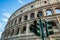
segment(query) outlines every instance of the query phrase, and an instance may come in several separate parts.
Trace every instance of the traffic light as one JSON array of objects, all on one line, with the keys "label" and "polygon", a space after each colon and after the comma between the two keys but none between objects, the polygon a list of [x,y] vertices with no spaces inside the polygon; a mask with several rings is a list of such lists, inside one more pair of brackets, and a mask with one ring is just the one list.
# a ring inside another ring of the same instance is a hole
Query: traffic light
[{"label": "traffic light", "polygon": [[30,30],[34,33],[36,34],[34,35],[40,36],[40,27],[39,29],[38,24],[36,20],[33,21],[34,25],[33,23],[30,27]]},{"label": "traffic light", "polygon": [[53,24],[51,23],[54,23],[50,20],[51,21],[47,21],[45,20],[46,29],[46,33],[47,37],[50,35],[54,34],[54,31],[52,30],[53,28]]},{"label": "traffic light", "polygon": [[38,23],[35,19],[34,22],[35,27],[37,27],[36,31],[37,31],[36,35],[39,36],[40,36],[40,22],[38,20]]}]

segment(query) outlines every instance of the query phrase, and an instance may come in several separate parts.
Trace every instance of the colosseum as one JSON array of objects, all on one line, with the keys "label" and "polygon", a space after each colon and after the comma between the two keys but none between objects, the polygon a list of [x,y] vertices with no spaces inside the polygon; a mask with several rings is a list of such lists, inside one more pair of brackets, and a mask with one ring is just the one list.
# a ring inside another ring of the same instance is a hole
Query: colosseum
[{"label": "colosseum", "polygon": [[[10,17],[11,18],[9,18],[4,31],[2,34],[1,39],[4,40],[42,40],[41,36],[37,36],[32,32],[31,32],[29,28],[31,24],[33,24],[34,19],[35,20],[39,20],[38,19],[37,15],[39,15],[42,20],[50,20],[54,21],[53,26],[53,28],[54,34],[49,36],[49,37],[44,36],[44,39],[47,40],[60,40],[60,0],[36,0],[32,2],[25,5],[14,12]],[[46,34],[46,29],[44,26],[44,34]]]}]

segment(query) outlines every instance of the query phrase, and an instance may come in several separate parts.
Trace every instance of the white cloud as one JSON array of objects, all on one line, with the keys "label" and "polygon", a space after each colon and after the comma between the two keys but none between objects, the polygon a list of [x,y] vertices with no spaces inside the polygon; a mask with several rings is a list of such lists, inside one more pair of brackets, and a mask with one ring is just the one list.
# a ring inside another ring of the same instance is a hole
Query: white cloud
[{"label": "white cloud", "polygon": [[0,27],[2,27],[2,23],[0,23]]},{"label": "white cloud", "polygon": [[18,0],[19,3],[24,4],[21,0]]},{"label": "white cloud", "polygon": [[0,32],[0,37],[1,39],[2,32]]},{"label": "white cloud", "polygon": [[[11,15],[11,14],[6,12],[2,14],[4,15],[2,16],[6,16],[3,18],[0,19],[2,20],[6,23],[8,20],[8,19]],[[6,17],[7,17],[7,18],[6,19]]]},{"label": "white cloud", "polygon": [[1,18],[1,21],[2,19],[5,23],[6,22],[9,20],[7,18]]},{"label": "white cloud", "polygon": [[9,13],[4,13],[2,14],[8,18],[12,15]]}]

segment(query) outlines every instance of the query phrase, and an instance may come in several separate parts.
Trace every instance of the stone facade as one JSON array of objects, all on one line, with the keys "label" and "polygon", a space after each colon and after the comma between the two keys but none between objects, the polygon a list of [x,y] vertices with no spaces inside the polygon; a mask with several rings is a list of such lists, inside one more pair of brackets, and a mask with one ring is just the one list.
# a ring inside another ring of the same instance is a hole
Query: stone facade
[{"label": "stone facade", "polygon": [[[60,23],[60,13],[56,10],[59,10],[60,12],[60,0],[36,0],[26,5],[21,8],[20,8],[14,12],[8,20],[7,24],[3,33],[2,32],[2,36],[1,39],[4,40],[41,40],[41,36],[37,36],[29,30],[30,25],[34,23],[33,22],[34,20],[38,20],[38,19],[37,15],[40,15],[41,19],[44,20],[51,20],[55,22],[53,23],[57,24],[53,26],[53,28],[54,34],[49,36],[47,39],[46,34],[46,30],[45,32],[44,30],[45,36],[45,40],[56,40],[60,39],[60,29],[59,31],[60,27],[59,29]],[[44,29],[45,30],[45,26]],[[49,12],[49,13],[48,14],[48,12]]]}]

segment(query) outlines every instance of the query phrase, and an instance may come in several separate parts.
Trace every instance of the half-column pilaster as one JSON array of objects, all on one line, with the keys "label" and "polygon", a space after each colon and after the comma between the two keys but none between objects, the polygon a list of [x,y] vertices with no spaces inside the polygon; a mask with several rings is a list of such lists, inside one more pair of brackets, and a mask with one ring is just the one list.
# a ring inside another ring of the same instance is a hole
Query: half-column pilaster
[{"label": "half-column pilaster", "polygon": [[55,15],[56,14],[55,9],[55,7],[52,7],[52,14]]},{"label": "half-column pilaster", "polygon": [[37,18],[37,15],[38,11],[35,11],[35,18]]},{"label": "half-column pilaster", "polygon": [[28,13],[28,20],[30,20],[30,13]]},{"label": "half-column pilaster", "polygon": [[24,20],[24,16],[22,16],[22,23]]},{"label": "half-column pilaster", "polygon": [[28,35],[29,29],[29,23],[27,23],[26,32],[27,36]]},{"label": "half-column pilaster", "polygon": [[46,9],[43,9],[43,16],[46,16]]}]

